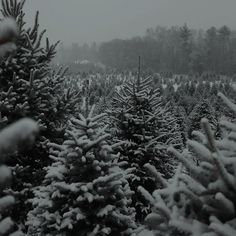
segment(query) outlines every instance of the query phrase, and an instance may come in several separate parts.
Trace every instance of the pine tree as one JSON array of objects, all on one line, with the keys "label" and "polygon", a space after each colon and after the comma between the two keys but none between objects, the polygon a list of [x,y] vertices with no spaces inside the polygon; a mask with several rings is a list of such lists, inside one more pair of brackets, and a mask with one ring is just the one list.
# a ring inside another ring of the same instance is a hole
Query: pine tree
[{"label": "pine tree", "polygon": [[179,128],[180,134],[184,144],[186,143],[188,135],[187,134],[187,127],[189,123],[189,122],[185,109],[181,106],[175,103],[172,105],[173,111],[173,113],[176,118],[176,122],[179,126]]},{"label": "pine tree", "polygon": [[[21,118],[26,117],[32,118],[38,122],[40,127],[40,135],[33,147],[14,154],[14,158],[9,159],[8,163],[13,169],[13,174],[15,175],[14,182],[12,186],[14,194],[19,199],[18,204],[15,208],[14,216],[16,220],[23,223],[28,209],[27,200],[31,195],[32,187],[39,185],[43,177],[44,173],[43,166],[47,166],[49,162],[47,142],[51,141],[61,143],[63,142],[64,130],[67,119],[78,111],[78,100],[79,96],[78,92],[71,89],[64,89],[63,84],[65,70],[51,71],[49,64],[56,52],[56,44],[50,45],[48,38],[44,47],[42,41],[45,31],[40,32],[39,29],[38,17],[39,13],[37,12],[34,24],[32,28],[26,28],[24,18],[25,15],[23,10],[25,1],[9,0],[2,0],[2,7],[1,11],[4,18],[8,17],[16,21],[18,28],[16,37],[14,37],[15,52],[4,56],[0,63],[0,95],[1,99],[0,108],[1,128],[16,121]],[[9,37],[14,36],[14,31]]]},{"label": "pine tree", "polygon": [[25,1],[7,0],[2,0],[2,13],[4,17],[11,17],[16,20],[19,32],[16,41],[16,52],[10,56],[1,61],[0,81],[1,91],[6,93],[3,97],[6,101],[1,110],[2,115],[7,117],[9,124],[20,117],[30,116],[41,122],[41,126],[50,129],[56,118],[56,123],[61,120],[62,110],[66,109],[67,112],[70,105],[70,110],[75,106],[75,92],[70,89],[64,91],[63,84],[62,84],[66,70],[61,68],[57,71],[52,71],[50,67],[50,63],[56,52],[57,43],[51,46],[48,39],[46,39],[46,46],[42,47],[42,40],[46,30],[39,32],[39,25],[38,21],[39,13],[38,11],[35,17],[35,22],[32,28],[25,28],[24,14],[23,10]]},{"label": "pine tree", "polygon": [[46,47],[42,47],[41,42],[46,31],[39,32],[39,25],[38,20],[39,12],[36,13],[35,20],[33,27],[27,29],[25,26],[26,22],[24,20],[25,14],[23,10],[25,2],[25,0],[2,0],[2,10],[1,10],[3,17],[10,17],[16,20],[18,27],[19,31],[19,35],[17,38],[16,45],[17,49],[14,55],[9,57],[5,60],[1,62],[1,67],[2,69],[0,75],[1,82],[1,86],[12,82],[15,72],[20,78],[29,81],[30,74],[32,69],[40,71],[39,75],[43,78],[50,70],[49,63],[54,56],[56,52],[55,50],[58,43],[51,45],[50,46],[48,38],[46,41]]},{"label": "pine tree", "polygon": [[105,112],[110,108],[110,104],[108,98],[104,97],[101,97],[100,100],[97,105],[96,112],[97,113],[99,114]]},{"label": "pine tree", "polygon": [[66,139],[62,145],[50,144],[51,148],[51,158],[55,161],[49,168],[48,166],[43,186],[34,191],[35,197],[33,200],[34,209],[29,214],[29,223],[31,231],[38,229],[40,235],[104,235],[131,235],[134,227],[134,211],[129,206],[131,202],[131,191],[125,178],[126,172],[121,169],[117,160],[120,155],[113,150],[118,144],[110,145],[108,139],[109,135],[105,131],[106,127],[100,127],[99,123],[104,117],[104,113],[93,117],[93,108],[86,119],[82,114],[79,119],[72,118],[70,121],[70,127],[67,131]]},{"label": "pine tree", "polygon": [[[144,189],[140,187],[139,189],[145,197],[153,205],[153,212],[148,216],[146,220],[148,224],[154,231],[156,235],[183,235],[198,236],[196,235],[207,236],[211,235],[218,236],[231,236],[236,234],[236,221],[235,204],[236,194],[235,183],[236,179],[235,160],[235,135],[236,127],[233,123],[226,121],[221,122],[222,128],[226,130],[226,135],[223,139],[216,141],[212,132],[210,124],[206,119],[202,119],[202,124],[204,133],[197,131],[193,133],[198,137],[198,141],[189,140],[188,144],[194,155],[198,157],[199,163],[197,166],[190,161],[192,154],[188,152],[181,153],[170,147],[170,151],[175,154],[185,168],[179,168],[173,178],[167,182],[159,174],[153,166],[145,166],[155,178],[157,183],[161,182],[164,187],[162,189],[158,189],[151,195]],[[236,113],[236,106],[222,94],[219,94],[225,103]]]},{"label": "pine tree", "polygon": [[216,113],[214,109],[210,103],[207,99],[202,99],[194,108],[190,114],[189,117],[189,123],[188,134],[191,139],[193,137],[191,133],[195,130],[201,130],[201,125],[200,123],[202,118],[207,118],[210,123],[212,128],[215,132],[216,133],[218,132],[217,127],[218,129]]},{"label": "pine tree", "polygon": [[191,56],[190,58],[192,51],[192,45],[191,34],[192,34],[190,29],[188,28],[187,24],[184,24],[184,26],[180,28],[180,36],[182,43],[182,49],[181,47],[182,55],[181,68],[183,72],[184,73],[185,73],[189,72],[191,64]]},{"label": "pine tree", "polygon": [[122,89],[117,93],[113,100],[112,108],[109,112],[111,121],[111,129],[113,129],[115,138],[124,142],[123,146],[121,150],[122,156],[128,163],[128,167],[135,168],[134,177],[130,179],[130,185],[132,190],[137,193],[133,196],[133,204],[137,212],[137,219],[141,221],[151,208],[137,191],[137,187],[140,185],[146,187],[151,192],[155,187],[153,180],[144,172],[143,165],[147,163],[152,163],[161,173],[167,177],[171,176],[173,165],[173,161],[166,151],[168,145],[172,144],[179,148],[182,144],[182,142],[178,125],[174,117],[162,103],[160,99],[158,89],[154,89],[149,85],[153,81],[149,78],[133,81],[128,81],[124,84]]},{"label": "pine tree", "polygon": [[19,147],[32,145],[38,132],[38,128],[37,124],[32,119],[24,119],[20,120],[13,124],[1,130],[0,135],[0,235],[4,235],[17,236],[23,235],[22,231],[19,231],[17,226],[14,222],[9,215],[10,215],[9,210],[13,207],[17,200],[9,193],[8,189],[11,183],[11,170],[4,164],[12,153],[16,152]]},{"label": "pine tree", "polygon": [[[188,84],[183,83],[183,84],[180,85],[176,93],[175,99],[176,97],[176,102],[179,106],[183,107],[186,112],[187,116],[188,115],[192,112],[193,109],[196,104],[197,100],[195,96],[193,96],[195,92],[195,90],[191,93],[190,89]],[[192,88],[194,89],[194,85]]]}]

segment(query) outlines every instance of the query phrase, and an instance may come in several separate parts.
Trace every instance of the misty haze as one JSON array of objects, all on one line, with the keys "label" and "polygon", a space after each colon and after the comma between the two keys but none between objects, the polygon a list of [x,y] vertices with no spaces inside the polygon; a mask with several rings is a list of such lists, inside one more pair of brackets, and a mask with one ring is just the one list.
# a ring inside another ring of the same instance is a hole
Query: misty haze
[{"label": "misty haze", "polygon": [[236,0],[40,0],[1,0],[0,41],[0,236],[207,236],[236,236],[236,231],[236,58]]}]

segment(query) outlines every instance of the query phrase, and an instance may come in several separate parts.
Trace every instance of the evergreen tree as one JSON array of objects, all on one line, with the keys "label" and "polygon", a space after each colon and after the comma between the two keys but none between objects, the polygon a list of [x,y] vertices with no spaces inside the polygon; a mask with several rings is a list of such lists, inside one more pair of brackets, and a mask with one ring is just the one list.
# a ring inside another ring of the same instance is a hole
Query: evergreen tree
[{"label": "evergreen tree", "polygon": [[[40,135],[33,147],[14,154],[14,158],[9,159],[8,163],[13,169],[13,174],[15,175],[14,182],[12,186],[13,193],[19,200],[14,212],[14,216],[17,221],[24,223],[26,213],[28,209],[27,199],[30,198],[32,187],[39,185],[43,176],[43,166],[47,166],[49,162],[48,153],[47,142],[51,141],[61,143],[63,139],[66,121],[72,113],[76,113],[78,109],[77,105],[79,96],[78,92],[71,89],[64,89],[63,84],[65,70],[63,69],[54,72],[50,70],[50,62],[56,52],[56,44],[50,46],[48,38],[46,41],[46,45],[42,47],[42,41],[45,31],[39,32],[38,11],[35,18],[35,22],[32,28],[26,28],[24,18],[25,15],[23,9],[25,1],[9,0],[2,0],[2,7],[1,11],[4,18],[7,17],[11,18],[17,22],[18,28],[17,36],[14,40],[15,46],[15,52],[4,56],[0,63],[0,95],[1,99],[0,110],[0,117],[5,121],[1,123],[1,128],[16,121],[21,118],[26,117],[32,118],[38,122],[40,127]],[[8,37],[12,37],[14,32]]]},{"label": "evergreen tree", "polygon": [[[236,224],[235,201],[236,197],[235,182],[236,178],[235,165],[235,132],[236,128],[235,124],[227,121],[221,121],[222,128],[226,130],[226,134],[223,139],[216,141],[212,132],[210,124],[206,119],[202,119],[202,124],[204,133],[197,131],[194,132],[199,141],[189,141],[188,144],[194,155],[198,157],[199,162],[198,166],[192,164],[190,159],[192,154],[188,152],[179,153],[174,147],[169,149],[182,163],[185,169],[180,166],[175,175],[171,180],[167,181],[163,179],[153,166],[145,166],[155,178],[157,183],[162,182],[163,189],[158,189],[151,195],[144,189],[140,187],[139,189],[145,197],[153,206],[153,211],[146,219],[147,223],[154,231],[155,235],[183,235],[198,236],[196,235],[207,236],[211,235],[218,236],[231,236],[236,234]],[[222,94],[219,94],[225,103],[236,113],[236,106]]]},{"label": "evergreen tree", "polygon": [[182,62],[181,64],[183,73],[184,73],[188,72],[191,64],[190,63],[190,56],[192,52],[191,32],[187,25],[188,24],[184,24],[184,26],[180,28],[180,36],[182,43],[182,53],[183,59],[182,57]]},{"label": "evergreen tree", "polygon": [[121,151],[123,159],[128,162],[128,167],[134,168],[134,177],[130,179],[130,185],[132,190],[137,193],[133,196],[133,204],[137,212],[137,219],[141,221],[148,212],[150,207],[143,198],[137,191],[137,187],[140,185],[146,187],[151,192],[155,186],[152,178],[147,175],[142,166],[147,163],[152,163],[162,173],[167,177],[171,176],[173,165],[173,159],[167,154],[166,149],[168,145],[172,144],[179,148],[182,144],[182,141],[179,130],[178,124],[173,116],[162,103],[159,96],[158,89],[153,89],[150,85],[153,81],[149,78],[134,81],[127,81],[116,95],[113,100],[112,108],[109,112],[110,116],[111,128],[115,130],[115,139],[122,141],[124,143]]},{"label": "evergreen tree", "polygon": [[183,107],[187,115],[189,115],[192,111],[194,107],[196,104],[197,98],[194,96],[195,90],[193,85],[190,91],[189,86],[189,84],[182,83],[178,89],[175,97],[177,98],[176,102],[179,106]]},{"label": "evergreen tree", "polygon": [[10,17],[16,20],[18,26],[19,32],[19,36],[17,37],[16,44],[17,49],[14,55],[1,62],[1,71],[0,76],[1,82],[1,86],[11,83],[14,77],[13,75],[15,74],[24,80],[28,81],[30,76],[31,70],[37,70],[41,72],[37,75],[41,77],[42,78],[50,71],[49,63],[56,53],[55,49],[58,43],[51,45],[50,46],[48,38],[46,41],[46,47],[42,47],[42,40],[46,30],[39,32],[39,25],[38,20],[39,12],[36,13],[35,20],[33,27],[29,28],[25,27],[26,23],[24,19],[25,15],[23,10],[25,2],[25,0],[2,0],[2,10],[1,10],[3,17]]},{"label": "evergreen tree", "polygon": [[207,118],[209,121],[213,130],[215,131],[216,135],[217,135],[218,130],[218,125],[217,120],[216,113],[214,110],[214,109],[210,103],[207,99],[202,99],[194,108],[192,112],[190,113],[189,118],[189,123],[188,134],[191,139],[193,137],[191,133],[195,130],[201,130],[201,123],[200,123],[202,118]]},{"label": "evergreen tree", "polygon": [[218,70],[217,66],[218,66],[217,56],[216,56],[218,53],[218,44],[217,33],[217,29],[214,27],[212,27],[206,31],[205,42],[205,56],[206,62],[205,62],[207,67],[209,71],[216,71]]},{"label": "evergreen tree", "polygon": [[34,209],[29,214],[29,223],[31,231],[36,228],[40,235],[104,235],[131,235],[135,225],[133,221],[134,215],[133,209],[129,207],[132,193],[125,178],[126,174],[125,171],[121,170],[117,161],[119,154],[113,150],[118,144],[110,145],[108,139],[109,135],[105,131],[105,127],[100,127],[99,123],[104,117],[104,113],[93,117],[93,108],[86,119],[82,114],[78,120],[74,118],[70,120],[70,127],[67,131],[66,139],[62,145],[50,144],[51,148],[51,158],[55,161],[52,165],[48,167],[43,186],[34,191],[35,197],[33,200]]},{"label": "evergreen tree", "polygon": [[35,139],[35,137],[38,132],[38,128],[37,124],[32,119],[24,119],[20,120],[13,124],[1,130],[0,135],[0,235],[20,236],[24,234],[18,230],[17,224],[14,223],[9,215],[11,216],[10,209],[14,207],[16,200],[7,189],[10,187],[11,181],[11,171],[4,163],[9,159],[11,154],[17,151],[19,147],[32,145]]},{"label": "evergreen tree", "polygon": [[16,52],[10,56],[1,61],[0,79],[1,91],[7,93],[2,97],[6,100],[6,104],[3,104],[1,110],[2,115],[7,117],[9,124],[20,117],[30,116],[41,122],[41,126],[52,130],[52,122],[61,120],[62,110],[66,109],[68,112],[68,107],[73,108],[75,104],[73,91],[69,89],[65,91],[62,85],[64,78],[65,70],[61,68],[57,71],[52,71],[49,64],[56,53],[56,44],[50,46],[48,38],[46,41],[46,46],[42,47],[42,40],[46,30],[41,31],[40,33],[38,19],[39,14],[38,11],[35,18],[35,22],[32,28],[25,28],[24,14],[23,10],[25,1],[7,0],[2,0],[2,13],[4,17],[11,17],[17,21],[19,34],[16,40]]},{"label": "evergreen tree", "polygon": [[180,133],[184,144],[186,144],[187,139],[188,135],[187,134],[188,130],[187,127],[189,123],[188,117],[185,110],[182,106],[178,105],[175,102],[172,107],[173,109],[173,113],[176,118],[176,123],[178,124]]}]

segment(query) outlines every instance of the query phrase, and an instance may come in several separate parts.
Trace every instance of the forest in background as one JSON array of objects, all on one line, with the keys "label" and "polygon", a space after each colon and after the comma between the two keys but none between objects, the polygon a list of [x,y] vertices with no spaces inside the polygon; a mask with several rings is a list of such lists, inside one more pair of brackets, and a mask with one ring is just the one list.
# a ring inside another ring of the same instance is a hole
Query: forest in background
[{"label": "forest in background", "polygon": [[159,72],[168,71],[176,74],[197,73],[201,73],[207,71],[223,74],[231,75],[236,73],[236,32],[225,25],[220,28],[211,27],[207,31],[191,29],[185,24],[182,28],[178,26],[169,28],[158,26],[155,29],[151,28],[147,30],[145,36],[141,37],[136,37],[129,39],[116,39],[98,44],[94,43],[91,45],[85,44],[81,46],[76,43],[70,46],[64,46],[61,44],[58,49],[58,53],[55,62],[70,65],[73,69],[73,64],[77,64],[82,61],[87,60],[91,62],[104,64],[107,68],[114,68],[124,70],[132,70],[137,67],[138,62],[138,57],[141,56],[143,69],[148,69],[152,71]]}]

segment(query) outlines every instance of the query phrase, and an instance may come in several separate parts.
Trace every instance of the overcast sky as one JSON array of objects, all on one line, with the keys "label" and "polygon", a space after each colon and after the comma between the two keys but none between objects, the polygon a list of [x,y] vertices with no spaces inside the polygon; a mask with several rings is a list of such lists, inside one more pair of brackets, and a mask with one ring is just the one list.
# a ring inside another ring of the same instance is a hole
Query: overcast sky
[{"label": "overcast sky", "polygon": [[144,35],[146,29],[158,25],[164,26],[181,25],[185,23],[194,28],[207,28],[211,26],[219,27],[223,25],[227,25],[236,30],[236,0],[27,0],[25,8],[26,16],[27,21],[33,21],[36,10],[40,10],[40,26],[47,29],[47,34],[52,41],[60,40],[68,45],[73,42],[77,42],[81,44],[85,42],[90,43],[94,41],[100,42],[110,40],[116,38],[127,38],[140,35]]}]

